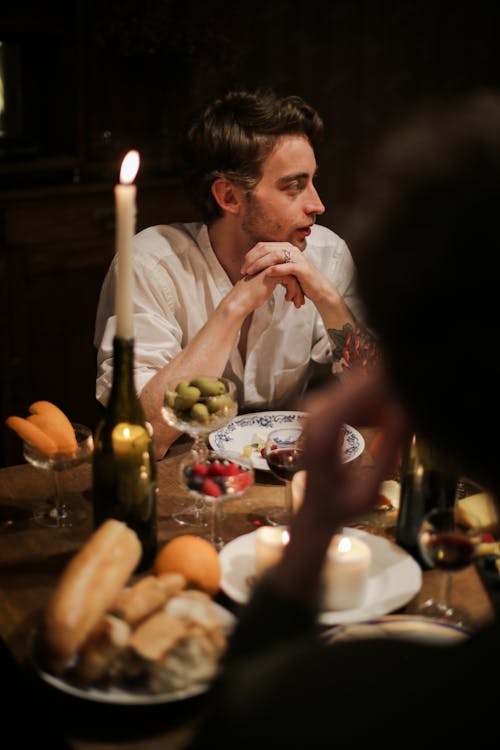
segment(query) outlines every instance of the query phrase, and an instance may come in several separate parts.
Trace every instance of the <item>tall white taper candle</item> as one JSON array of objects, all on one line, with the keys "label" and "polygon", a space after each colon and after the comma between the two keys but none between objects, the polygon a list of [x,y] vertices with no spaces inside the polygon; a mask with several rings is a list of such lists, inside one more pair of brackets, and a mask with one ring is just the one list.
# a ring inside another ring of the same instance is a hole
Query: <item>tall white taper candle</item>
[{"label": "tall white taper candle", "polygon": [[132,258],[133,239],[135,231],[136,217],[136,187],[133,183],[139,167],[140,159],[137,151],[133,150],[127,153],[122,162],[120,173],[120,183],[114,187],[116,215],[116,251],[118,256],[117,270],[115,315],[116,313],[116,336],[125,339],[133,339],[133,320],[132,311],[133,289]]}]

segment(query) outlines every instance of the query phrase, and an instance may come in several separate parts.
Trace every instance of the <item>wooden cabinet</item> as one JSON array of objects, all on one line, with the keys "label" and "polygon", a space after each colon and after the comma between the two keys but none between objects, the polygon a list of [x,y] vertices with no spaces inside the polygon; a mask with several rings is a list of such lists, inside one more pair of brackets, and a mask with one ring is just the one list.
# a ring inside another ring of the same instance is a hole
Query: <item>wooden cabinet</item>
[{"label": "wooden cabinet", "polygon": [[[0,354],[2,430],[1,459],[4,466],[22,461],[20,438],[2,424],[11,413],[25,417],[29,404],[38,399],[51,400],[62,408],[72,420],[94,426],[100,413],[95,397],[96,357],[93,342],[95,315],[101,284],[115,250],[113,185],[104,184],[11,191],[0,195],[0,315],[1,335]],[[177,181],[165,179],[138,184],[138,230],[153,224],[193,219],[193,212]]]}]

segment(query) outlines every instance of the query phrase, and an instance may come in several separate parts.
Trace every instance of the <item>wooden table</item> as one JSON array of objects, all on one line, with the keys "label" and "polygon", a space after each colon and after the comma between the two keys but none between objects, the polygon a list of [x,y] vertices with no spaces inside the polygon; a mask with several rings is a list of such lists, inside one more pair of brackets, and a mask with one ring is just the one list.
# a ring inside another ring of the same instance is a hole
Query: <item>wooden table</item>
[{"label": "wooden table", "polygon": [[[18,661],[25,662],[29,635],[63,567],[91,532],[91,465],[86,464],[69,471],[65,480],[65,487],[74,506],[85,511],[85,521],[69,529],[47,529],[28,523],[20,530],[12,530],[5,522],[6,507],[35,510],[51,496],[51,476],[27,464],[0,469],[0,525],[0,574],[0,634]],[[81,700],[43,686],[44,698],[64,727],[74,750],[177,750],[185,746],[195,721],[204,704],[205,695],[179,702],[143,707],[121,707]],[[283,502],[283,486],[267,472],[257,472],[256,483],[243,498],[227,504],[225,511],[224,530],[226,541],[253,529],[268,507]],[[163,544],[175,535],[195,530],[179,526],[170,515],[189,499],[178,484],[179,465],[188,448],[188,442],[180,440],[158,464],[158,486],[159,545]],[[456,575],[454,592],[456,597],[474,625],[478,626],[491,620],[495,614],[475,568],[472,566]],[[439,571],[426,571],[423,576],[422,590],[402,611],[410,612],[418,602],[437,592]],[[371,456],[367,448],[355,463],[360,470],[370,470]],[[238,615],[238,607],[222,593],[216,598]],[[368,445],[371,437],[370,431],[362,430]],[[394,527],[384,530],[384,535],[394,536]]]}]

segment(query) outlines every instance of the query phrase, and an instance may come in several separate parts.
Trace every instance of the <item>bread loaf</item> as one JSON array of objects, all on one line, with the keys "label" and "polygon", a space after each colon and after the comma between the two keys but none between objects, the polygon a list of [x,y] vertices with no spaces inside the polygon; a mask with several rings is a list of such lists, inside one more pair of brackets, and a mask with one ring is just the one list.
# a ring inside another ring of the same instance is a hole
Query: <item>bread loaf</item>
[{"label": "bread loaf", "polygon": [[62,671],[70,658],[76,653],[87,637],[116,599],[119,592],[126,583],[139,562],[142,550],[140,542],[135,532],[122,522],[114,519],[107,519],[90,537],[65,568],[45,608],[40,631],[43,658],[49,668],[56,673]]}]

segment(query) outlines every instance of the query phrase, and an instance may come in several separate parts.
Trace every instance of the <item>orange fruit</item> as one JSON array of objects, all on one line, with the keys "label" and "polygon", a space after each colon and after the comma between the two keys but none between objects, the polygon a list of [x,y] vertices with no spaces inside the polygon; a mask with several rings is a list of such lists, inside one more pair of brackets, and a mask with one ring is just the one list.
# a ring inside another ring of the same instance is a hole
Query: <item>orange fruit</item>
[{"label": "orange fruit", "polygon": [[184,575],[188,583],[212,596],[219,590],[221,575],[221,568],[217,549],[208,541],[200,536],[186,534],[175,537],[164,545],[157,554],[154,564],[154,572],[158,575],[165,573],[175,572]]},{"label": "orange fruit", "polygon": [[57,445],[52,438],[47,435],[41,428],[24,418],[16,416],[10,416],[5,421],[6,425],[16,432],[21,438],[38,449],[42,453],[49,456],[54,455],[58,450]]}]

